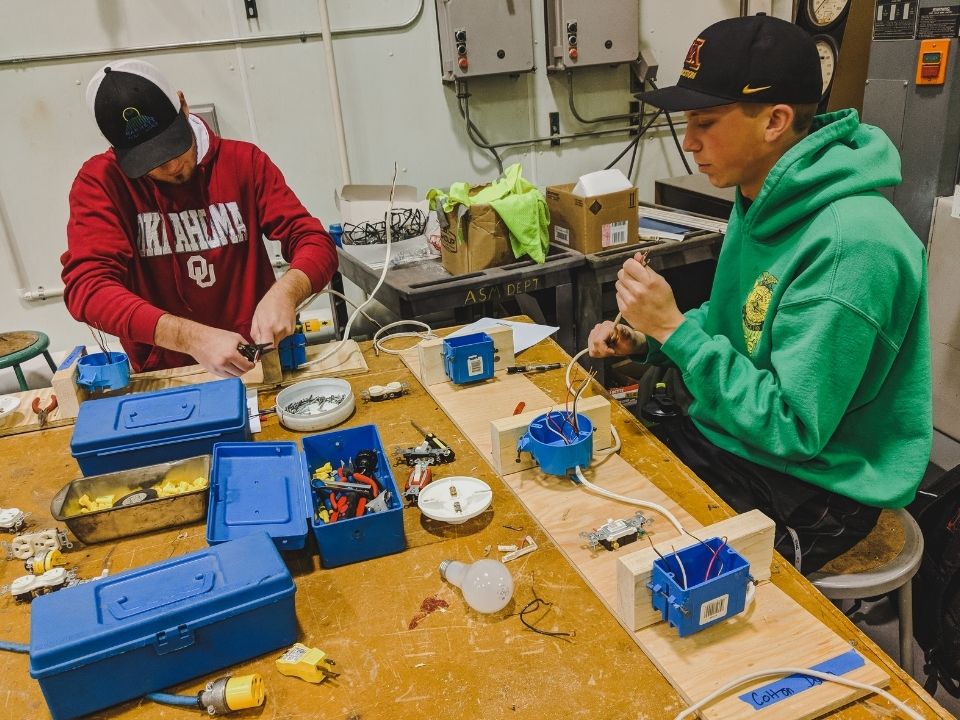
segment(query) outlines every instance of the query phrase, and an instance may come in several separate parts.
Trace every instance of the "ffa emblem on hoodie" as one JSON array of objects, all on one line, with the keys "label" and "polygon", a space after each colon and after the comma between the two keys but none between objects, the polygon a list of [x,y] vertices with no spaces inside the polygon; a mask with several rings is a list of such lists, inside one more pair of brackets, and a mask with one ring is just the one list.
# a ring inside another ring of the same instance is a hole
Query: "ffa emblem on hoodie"
[{"label": "ffa emblem on hoodie", "polygon": [[756,280],[754,285],[747,297],[742,310],[742,324],[745,343],[748,353],[752,355],[760,339],[764,322],[766,317],[775,286],[778,282],[777,278],[764,271]]}]

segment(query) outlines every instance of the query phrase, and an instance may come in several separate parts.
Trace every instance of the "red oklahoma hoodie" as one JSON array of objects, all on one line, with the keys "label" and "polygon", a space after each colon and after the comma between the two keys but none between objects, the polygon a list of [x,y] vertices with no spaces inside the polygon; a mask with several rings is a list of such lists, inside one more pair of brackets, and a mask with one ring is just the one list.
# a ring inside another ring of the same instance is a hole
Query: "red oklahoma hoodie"
[{"label": "red oklahoma hoodie", "polygon": [[327,285],[337,268],[337,254],[321,222],[307,212],[269,157],[253,144],[219,138],[207,127],[210,145],[191,180],[183,185],[157,183],[147,178],[130,179],[122,172],[111,149],[88,160],[81,168],[71,189],[66,251],[61,257],[66,306],[73,317],[119,337],[135,372],[194,364],[194,358],[153,345],[157,320],[166,312],[207,325],[237,332],[249,340],[254,309],[276,278],[261,236],[280,241],[283,258],[310,278],[314,292]]}]

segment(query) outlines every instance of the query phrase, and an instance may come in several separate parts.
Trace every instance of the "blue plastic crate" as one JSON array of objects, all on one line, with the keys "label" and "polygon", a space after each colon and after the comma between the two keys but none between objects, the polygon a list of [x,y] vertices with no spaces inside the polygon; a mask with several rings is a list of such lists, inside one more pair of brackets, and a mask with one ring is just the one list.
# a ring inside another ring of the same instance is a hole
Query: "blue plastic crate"
[{"label": "blue plastic crate", "polygon": [[474,333],[466,335],[443,339],[443,349],[444,369],[449,379],[456,384],[466,384],[480,381],[491,378],[494,374],[495,348],[492,339],[485,333]]},{"label": "blue plastic crate", "polygon": [[748,585],[751,581],[748,562],[719,538],[712,538],[654,560],[651,579],[647,585],[652,594],[652,605],[670,625],[677,628],[681,638],[706,628],[743,611]]},{"label": "blue plastic crate", "polygon": [[244,441],[249,439],[245,390],[241,380],[234,378],[158,391],[90,400],[81,404],[71,440],[71,451],[85,476],[103,474],[211,453],[214,444],[223,441]]},{"label": "blue plastic crate", "polygon": [[[375,425],[364,425],[302,438],[303,453],[291,442],[225,443],[214,446],[211,473],[211,494],[208,509],[207,541],[212,544],[260,531],[266,531],[281,550],[303,549],[309,530],[315,535],[322,567],[331,568],[402,551],[406,546],[403,528],[402,503],[387,455]],[[391,493],[386,511],[325,523],[314,520],[315,508],[310,483],[314,470],[329,461],[334,467],[350,462],[359,450],[372,449],[378,456],[377,479],[383,490]]]},{"label": "blue plastic crate", "polygon": [[31,611],[30,673],[39,683],[54,720],[68,720],[208,674],[293,643],[299,635],[294,606],[295,584],[272,541],[262,532],[238,540],[48,594],[34,600]]}]

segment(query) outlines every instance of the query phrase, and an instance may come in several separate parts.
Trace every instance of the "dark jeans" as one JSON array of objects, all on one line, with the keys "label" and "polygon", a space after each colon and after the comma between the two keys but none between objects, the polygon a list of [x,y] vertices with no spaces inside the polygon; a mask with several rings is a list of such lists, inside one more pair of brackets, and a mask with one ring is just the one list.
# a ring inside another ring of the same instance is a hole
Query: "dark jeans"
[{"label": "dark jeans", "polygon": [[716,447],[703,436],[688,417],[682,416],[651,428],[653,433],[695,473],[738,513],[757,508],[776,522],[775,549],[805,574],[813,573],[830,560],[844,553],[868,534],[876,525],[881,509],[868,506],[778,471],[766,468]]}]

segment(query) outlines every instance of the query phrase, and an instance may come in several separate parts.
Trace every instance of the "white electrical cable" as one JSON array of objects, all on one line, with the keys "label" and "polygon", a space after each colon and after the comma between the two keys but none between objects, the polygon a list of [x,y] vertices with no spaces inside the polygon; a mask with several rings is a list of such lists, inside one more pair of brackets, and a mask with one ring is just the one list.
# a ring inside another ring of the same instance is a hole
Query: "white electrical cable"
[{"label": "white electrical cable", "polygon": [[656,503],[633,498],[615,493],[598,486],[592,483],[586,479],[580,467],[576,465],[575,472],[578,479],[585,488],[597,494],[626,503],[650,509],[664,516],[682,536],[686,532],[677,518],[666,508]]},{"label": "white electrical cable", "polygon": [[581,356],[589,352],[589,348],[585,348],[573,356],[566,369],[565,378],[565,383],[569,393],[575,394],[576,392],[571,383],[571,374],[573,367]]},{"label": "white electrical cable", "polygon": [[848,679],[843,677],[806,668],[788,667],[783,667],[764,670],[744,675],[730,682],[699,701],[691,705],[675,717],[675,720],[682,720],[693,715],[698,711],[718,698],[739,686],[748,682],[770,676],[789,675],[798,674],[832,682],[854,688],[876,693],[890,702],[901,711],[914,720],[923,720],[921,715],[883,689],[876,686]]},{"label": "white electrical cable", "polygon": [[[310,297],[307,301],[311,302],[322,294],[330,294],[339,298],[359,311],[367,320],[381,328],[383,327],[380,322],[358,308],[361,308],[344,294],[330,288],[326,288]],[[297,311],[299,313],[303,306],[303,303]]]},{"label": "white electrical cable", "polygon": [[392,238],[392,216],[397,175],[397,166],[395,162],[393,176],[386,217],[386,248],[383,269],[376,285],[365,301],[351,314],[344,329],[343,338],[319,357],[301,364],[299,369],[320,363],[340,350],[343,345],[348,339],[355,318],[366,305],[371,302],[383,283],[389,269]]},{"label": "white electrical cable", "polygon": [[[373,338],[373,344],[374,350],[377,355],[381,352],[392,355],[398,355],[407,350],[395,350],[384,347],[382,343],[387,340],[405,337],[416,337],[422,340],[429,339],[437,337],[430,326],[422,321],[414,320],[401,320],[389,324],[380,328],[375,334]],[[382,338],[383,333],[395,327],[405,325],[412,325],[424,327],[425,332],[408,331],[404,332],[392,333]]]},{"label": "white electrical cable", "polygon": [[616,453],[618,453],[622,446],[620,437],[614,426],[610,425],[610,432],[614,440],[614,445],[610,448],[602,450],[595,450],[593,453],[593,458],[598,459],[605,458]]}]

